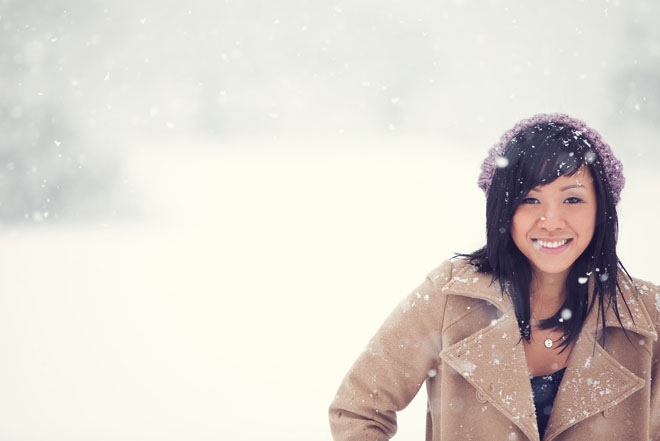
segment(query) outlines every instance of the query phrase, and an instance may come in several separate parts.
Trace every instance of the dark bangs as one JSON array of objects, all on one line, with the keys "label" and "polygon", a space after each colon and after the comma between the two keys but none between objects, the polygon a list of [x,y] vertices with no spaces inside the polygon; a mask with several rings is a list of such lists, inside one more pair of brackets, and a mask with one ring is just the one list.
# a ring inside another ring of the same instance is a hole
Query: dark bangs
[{"label": "dark bangs", "polygon": [[515,211],[521,199],[531,190],[538,186],[549,184],[561,176],[572,176],[586,163],[591,164],[595,162],[597,156],[590,148],[588,140],[583,137],[581,132],[572,128],[551,123],[534,126],[520,133],[512,139],[506,147],[500,165],[506,164],[506,173],[497,173],[504,170],[497,170],[495,175],[501,174],[500,178],[507,189],[513,189],[512,209]]}]

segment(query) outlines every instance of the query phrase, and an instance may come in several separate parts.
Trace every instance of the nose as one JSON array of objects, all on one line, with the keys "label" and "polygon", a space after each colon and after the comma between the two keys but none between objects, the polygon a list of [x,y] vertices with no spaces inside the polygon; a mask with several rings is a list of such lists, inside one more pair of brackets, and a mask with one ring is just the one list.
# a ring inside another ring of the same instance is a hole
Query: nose
[{"label": "nose", "polygon": [[544,229],[549,231],[553,231],[559,229],[564,228],[565,224],[563,218],[559,212],[555,210],[548,210],[539,218],[539,226]]}]

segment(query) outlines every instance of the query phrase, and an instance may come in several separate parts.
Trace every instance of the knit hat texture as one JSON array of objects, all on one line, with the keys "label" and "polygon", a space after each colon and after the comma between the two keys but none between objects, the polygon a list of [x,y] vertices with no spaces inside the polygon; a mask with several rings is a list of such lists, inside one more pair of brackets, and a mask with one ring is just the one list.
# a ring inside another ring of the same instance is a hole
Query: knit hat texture
[{"label": "knit hat texture", "polygon": [[488,155],[481,165],[481,171],[478,181],[478,185],[487,196],[497,165],[498,160],[502,155],[507,144],[517,135],[524,130],[536,125],[551,122],[572,128],[580,132],[600,158],[606,172],[609,183],[612,190],[614,202],[618,204],[625,181],[622,163],[614,155],[609,145],[603,140],[597,131],[589,127],[581,120],[559,113],[538,114],[518,122],[514,127],[503,134],[499,142],[490,148]]}]

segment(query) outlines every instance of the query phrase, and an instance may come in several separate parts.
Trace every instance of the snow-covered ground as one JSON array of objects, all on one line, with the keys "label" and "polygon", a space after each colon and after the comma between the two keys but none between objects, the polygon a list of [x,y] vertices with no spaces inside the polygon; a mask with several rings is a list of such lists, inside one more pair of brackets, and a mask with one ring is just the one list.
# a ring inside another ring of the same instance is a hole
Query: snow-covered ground
[{"label": "snow-covered ground", "polygon": [[[267,153],[259,146],[230,150],[182,145],[156,149],[133,147],[127,157],[129,182],[140,199],[141,217],[137,220],[5,230],[0,238],[0,439],[23,440],[293,440],[330,440],[326,410],[343,376],[387,314],[432,269],[455,251],[470,251],[482,245],[485,201],[475,183],[481,158],[441,143],[390,141],[376,148],[317,148],[307,153],[301,145]],[[660,240],[655,232],[660,210],[660,173],[652,165],[627,172],[628,181],[621,206],[621,255],[631,274],[660,283],[660,277],[652,260]],[[399,440],[424,439],[425,397],[424,390],[399,417]]]}]

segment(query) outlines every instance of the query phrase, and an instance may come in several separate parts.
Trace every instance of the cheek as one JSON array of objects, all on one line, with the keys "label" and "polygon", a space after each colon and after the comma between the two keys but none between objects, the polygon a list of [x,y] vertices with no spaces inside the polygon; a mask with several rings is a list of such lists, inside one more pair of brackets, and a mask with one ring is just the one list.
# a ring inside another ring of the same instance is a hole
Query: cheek
[{"label": "cheek", "polygon": [[592,237],[595,231],[596,221],[596,215],[595,211],[588,217],[589,221],[587,223],[586,228],[588,231],[589,236]]},{"label": "cheek", "polygon": [[591,238],[595,230],[596,222],[596,208],[591,208],[585,211],[580,217],[578,221],[579,227],[580,225],[580,230],[585,237]]},{"label": "cheek", "polygon": [[525,238],[528,229],[526,224],[528,223],[525,215],[518,210],[514,215],[511,222],[511,235],[515,243],[517,244]]},{"label": "cheek", "polygon": [[514,228],[518,231],[521,232],[529,230],[530,226],[534,223],[534,215],[526,210],[520,208],[517,209],[512,218],[511,224],[512,231]]}]

